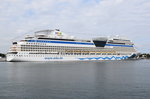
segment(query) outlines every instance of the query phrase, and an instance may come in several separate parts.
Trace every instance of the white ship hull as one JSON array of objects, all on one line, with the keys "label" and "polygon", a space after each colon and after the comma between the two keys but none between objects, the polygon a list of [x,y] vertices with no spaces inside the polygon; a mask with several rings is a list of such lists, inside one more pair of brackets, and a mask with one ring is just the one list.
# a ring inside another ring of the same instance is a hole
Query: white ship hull
[{"label": "white ship hull", "polygon": [[71,56],[63,56],[65,57],[61,56],[52,56],[38,57],[31,56],[29,57],[23,57],[11,56],[7,56],[7,61],[12,62],[22,62],[37,61],[48,61],[46,62],[51,61],[91,61],[96,60],[94,61],[98,60],[96,61],[101,60],[123,60],[127,59],[132,55],[125,55],[127,56],[121,55],[116,56],[118,55],[113,55],[105,56],[107,55],[102,55],[100,56],[73,56],[75,57]]}]

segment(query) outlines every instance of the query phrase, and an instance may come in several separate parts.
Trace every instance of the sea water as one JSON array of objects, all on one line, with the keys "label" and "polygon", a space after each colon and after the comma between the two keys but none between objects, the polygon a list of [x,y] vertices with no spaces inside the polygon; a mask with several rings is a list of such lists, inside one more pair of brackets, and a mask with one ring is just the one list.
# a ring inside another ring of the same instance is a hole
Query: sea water
[{"label": "sea water", "polygon": [[0,99],[150,99],[150,60],[125,60],[123,61],[105,61],[71,62],[0,62]]}]

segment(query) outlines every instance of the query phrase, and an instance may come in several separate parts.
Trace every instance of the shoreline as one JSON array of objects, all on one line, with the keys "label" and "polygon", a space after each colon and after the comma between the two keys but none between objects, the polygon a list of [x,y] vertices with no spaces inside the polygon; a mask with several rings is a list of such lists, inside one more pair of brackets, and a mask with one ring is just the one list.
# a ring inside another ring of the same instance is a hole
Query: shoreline
[{"label": "shoreline", "polygon": [[6,62],[6,58],[0,58],[0,62]]}]

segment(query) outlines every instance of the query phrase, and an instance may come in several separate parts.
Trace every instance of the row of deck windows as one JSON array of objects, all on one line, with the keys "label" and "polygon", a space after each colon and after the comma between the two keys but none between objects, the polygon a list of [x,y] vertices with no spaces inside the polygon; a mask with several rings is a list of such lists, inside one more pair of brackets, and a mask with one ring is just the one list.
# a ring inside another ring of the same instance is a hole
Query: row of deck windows
[{"label": "row of deck windows", "polygon": [[75,49],[82,50],[80,49],[84,50],[82,49],[91,50],[107,50],[105,49],[101,49],[93,47],[76,47],[62,46],[46,46],[32,45],[21,45],[21,49]]},{"label": "row of deck windows", "polygon": [[68,56],[75,55],[82,55],[80,56],[85,55],[129,55],[127,54],[121,54],[117,53],[119,54],[115,53],[95,53],[97,54],[93,53],[30,53],[30,55],[24,54],[11,54],[11,56],[16,56],[20,57],[25,56],[23,57],[35,56],[39,57],[53,55],[51,56],[55,56],[58,55],[56,56],[60,55],[64,55]]},{"label": "row of deck windows", "polygon": [[[56,57],[56,55],[49,55],[51,56],[47,55],[9,55],[9,56],[22,57]],[[82,55],[81,56],[82,58]]]}]

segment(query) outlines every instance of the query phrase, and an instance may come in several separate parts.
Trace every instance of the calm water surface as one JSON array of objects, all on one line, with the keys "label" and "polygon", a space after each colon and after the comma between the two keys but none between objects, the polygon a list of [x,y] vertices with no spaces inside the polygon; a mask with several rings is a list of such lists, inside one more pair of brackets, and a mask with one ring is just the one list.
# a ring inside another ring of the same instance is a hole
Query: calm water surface
[{"label": "calm water surface", "polygon": [[2,62],[0,64],[0,99],[150,99],[150,60],[137,60],[131,61],[114,61],[92,62],[46,62],[48,63],[40,62],[20,62],[16,63]]}]

